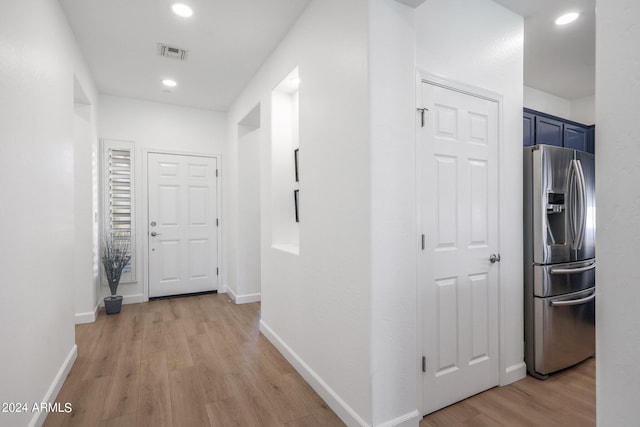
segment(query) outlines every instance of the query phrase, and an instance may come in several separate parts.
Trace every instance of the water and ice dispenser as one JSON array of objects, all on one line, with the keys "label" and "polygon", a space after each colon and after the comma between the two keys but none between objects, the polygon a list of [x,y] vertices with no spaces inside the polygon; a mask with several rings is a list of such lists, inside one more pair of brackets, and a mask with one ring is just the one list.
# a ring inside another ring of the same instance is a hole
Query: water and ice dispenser
[{"label": "water and ice dispenser", "polygon": [[566,242],[566,224],[565,193],[552,193],[548,193],[546,209],[547,221],[547,245],[564,245]]}]

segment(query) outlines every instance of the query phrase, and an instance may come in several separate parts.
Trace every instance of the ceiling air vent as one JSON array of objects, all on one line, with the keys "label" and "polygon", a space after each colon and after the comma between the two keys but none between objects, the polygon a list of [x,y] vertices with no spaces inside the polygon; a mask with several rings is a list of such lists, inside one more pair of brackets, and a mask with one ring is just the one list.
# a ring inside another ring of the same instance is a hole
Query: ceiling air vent
[{"label": "ceiling air vent", "polygon": [[164,57],[171,58],[183,61],[186,61],[187,55],[187,50],[161,43],[158,43],[158,54]]}]

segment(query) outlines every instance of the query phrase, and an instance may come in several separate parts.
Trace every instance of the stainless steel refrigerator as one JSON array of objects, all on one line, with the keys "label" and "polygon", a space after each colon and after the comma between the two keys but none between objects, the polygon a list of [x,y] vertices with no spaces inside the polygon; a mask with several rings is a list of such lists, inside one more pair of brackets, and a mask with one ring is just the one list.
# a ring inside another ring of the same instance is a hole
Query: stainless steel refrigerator
[{"label": "stainless steel refrigerator", "polygon": [[593,154],[565,148],[543,145],[524,148],[524,266],[525,360],[529,374],[544,380],[551,373],[571,366],[593,355],[595,350],[595,169]]}]

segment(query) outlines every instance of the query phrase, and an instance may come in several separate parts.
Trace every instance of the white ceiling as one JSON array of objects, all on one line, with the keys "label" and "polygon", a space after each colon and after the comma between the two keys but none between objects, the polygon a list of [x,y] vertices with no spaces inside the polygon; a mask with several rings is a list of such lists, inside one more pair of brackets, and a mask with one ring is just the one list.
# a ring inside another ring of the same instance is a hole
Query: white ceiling
[{"label": "white ceiling", "polygon": [[[171,0],[59,0],[63,8],[101,93],[215,110],[226,110],[300,15],[310,0],[182,0],[193,8],[195,14],[190,18],[180,18],[170,11]],[[188,50],[187,62],[158,56],[157,45],[160,42]],[[169,77],[177,81],[179,85],[170,92],[165,92],[160,80]]]},{"label": "white ceiling", "polygon": [[[593,95],[595,91],[595,0],[493,0],[498,3],[525,17],[525,47],[524,76],[525,85],[571,100]],[[580,18],[573,23],[565,26],[556,26],[553,21],[562,14],[571,11],[581,12]]]},{"label": "white ceiling", "polygon": [[[170,11],[171,0],[59,0],[74,32],[101,93],[215,110],[226,110],[300,15],[311,0],[183,0],[194,8],[194,15],[190,18],[180,18]],[[577,99],[594,94],[595,72],[595,0],[493,0],[525,17],[525,84],[567,99]],[[187,62],[157,56],[157,46],[160,42],[188,50]],[[583,13],[578,21],[565,27],[556,27],[553,22],[560,13],[572,10]],[[168,93],[161,84],[161,80],[169,77],[175,79],[179,85]]]}]

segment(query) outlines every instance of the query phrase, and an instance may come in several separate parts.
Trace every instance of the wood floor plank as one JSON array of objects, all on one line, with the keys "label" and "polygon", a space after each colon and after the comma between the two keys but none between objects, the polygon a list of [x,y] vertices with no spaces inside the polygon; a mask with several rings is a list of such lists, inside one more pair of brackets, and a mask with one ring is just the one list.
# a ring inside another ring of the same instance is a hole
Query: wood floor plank
[{"label": "wood floor plank", "polygon": [[197,426],[205,426],[210,425],[209,417],[198,377],[198,372],[193,367],[178,369],[169,371],[170,384],[171,404],[174,425]]},{"label": "wood floor plank", "polygon": [[157,353],[165,351],[165,342],[163,326],[162,313],[158,311],[152,311],[154,312],[145,313],[142,318],[143,331],[142,332],[142,357],[145,358]]},{"label": "wood floor plank", "polygon": [[311,415],[285,423],[284,425],[288,427],[324,427],[316,418]]},{"label": "wood floor plank", "polygon": [[247,373],[236,373],[227,375],[225,379],[233,399],[242,410],[246,425],[266,426],[281,426],[276,410],[272,404],[272,400],[267,398],[255,384],[253,375]]},{"label": "wood floor plank", "polygon": [[137,415],[134,411],[133,413],[131,413],[106,420],[100,421],[99,427],[132,427],[137,425]]},{"label": "wood floor plank", "polygon": [[114,340],[114,329],[109,322],[104,322],[102,328],[98,331],[98,335],[94,344],[86,355],[86,361],[87,363],[82,376],[81,381],[89,381],[108,376],[114,369],[117,359],[119,349],[117,345],[118,341]]},{"label": "wood floor plank", "polygon": [[58,396],[57,402],[72,403],[72,410],[70,414],[60,413],[53,413],[48,415],[45,421],[45,426],[80,427],[99,425],[104,401],[104,397],[108,391],[110,383],[110,378],[105,376],[103,377],[97,377],[87,381],[82,381],[69,390],[64,394]]},{"label": "wood floor plank", "polygon": [[225,370],[212,347],[207,335],[196,335],[189,337],[189,344],[194,363],[205,401],[211,403],[226,399],[231,396],[231,391],[227,385],[224,378]]},{"label": "wood floor plank", "polygon": [[212,427],[235,427],[233,426],[243,427],[249,425],[245,418],[243,409],[237,401],[232,398],[229,398],[224,400],[208,404],[206,406],[207,413]]},{"label": "wood floor plank", "polygon": [[182,341],[174,345],[167,346],[166,349],[167,357],[168,361],[169,371],[173,371],[180,370],[193,367],[194,365],[189,348],[188,343]]},{"label": "wood floor plank", "polygon": [[155,426],[162,427],[167,427],[173,425],[173,420],[170,389],[169,373],[167,365],[167,357],[165,352],[157,352],[140,361],[140,380],[138,401],[137,408],[137,426],[151,427]]},{"label": "wood floor plank", "polygon": [[140,377],[142,340],[139,340],[121,344],[120,352],[116,364],[115,368],[110,378],[110,386],[108,391],[104,398],[104,402],[101,420],[107,420],[120,417],[124,415],[135,414],[137,410],[138,402]]},{"label": "wood floor plank", "polygon": [[319,408],[313,411],[313,417],[316,419],[320,426],[327,427],[339,427],[345,425],[336,414],[329,408],[327,404],[323,401],[321,403]]}]

